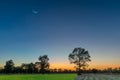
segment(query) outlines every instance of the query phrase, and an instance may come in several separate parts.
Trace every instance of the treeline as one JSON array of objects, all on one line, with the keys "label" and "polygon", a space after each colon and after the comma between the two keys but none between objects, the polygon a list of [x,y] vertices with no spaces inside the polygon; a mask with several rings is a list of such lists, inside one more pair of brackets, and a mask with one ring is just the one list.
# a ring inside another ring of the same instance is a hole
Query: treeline
[{"label": "treeline", "polygon": [[93,74],[100,73],[105,73],[109,74],[116,73],[120,73],[120,67],[115,67],[117,68],[112,68],[100,69],[96,69],[94,68],[86,70],[81,70],[82,73],[95,73]]},{"label": "treeline", "polygon": [[14,73],[40,73],[44,74],[45,73],[49,73],[50,72],[49,67],[50,65],[48,61],[49,61],[49,59],[47,55],[42,55],[44,56],[40,56],[38,59],[39,61],[34,63],[30,63],[26,64],[26,63],[21,64],[21,66],[17,66],[16,68],[13,60],[10,60],[6,61],[5,65],[3,69],[0,69],[0,73],[7,73],[5,74]]},{"label": "treeline", "polygon": [[[7,68],[6,70],[6,68],[2,69],[0,69],[0,73],[12,74],[10,73],[15,74],[48,74],[53,73],[51,74],[58,73],[77,73],[77,71],[76,70],[66,69],[57,68],[59,69],[55,68],[56,69],[47,69],[43,70],[39,68],[41,67],[36,67],[36,62],[35,64],[31,63],[27,64],[23,64],[20,66],[15,67],[15,66]],[[94,69],[81,70],[81,73],[93,73],[95,74],[100,73],[105,73],[109,74],[114,73],[120,73],[120,67],[116,68],[107,68],[102,70],[93,68]]]},{"label": "treeline", "polygon": [[[15,61],[11,60],[6,61],[5,65],[3,69],[1,67],[0,72],[0,73],[13,74],[18,74],[16,73],[21,74],[29,74],[27,73],[32,74],[43,74],[48,73],[46,74],[55,73],[75,73],[79,70],[76,69],[76,70],[63,69],[59,68],[52,69],[48,68],[50,67],[50,63],[49,62],[48,63],[49,59],[47,55],[42,55],[44,56],[40,56],[38,59],[39,61],[34,63],[30,63],[26,64],[24,63],[19,66],[15,66],[14,62]],[[120,67],[116,68],[111,68],[103,69],[103,70],[92,68],[94,69],[86,69],[88,70],[84,69],[85,70],[80,70],[81,73],[120,73]]]}]

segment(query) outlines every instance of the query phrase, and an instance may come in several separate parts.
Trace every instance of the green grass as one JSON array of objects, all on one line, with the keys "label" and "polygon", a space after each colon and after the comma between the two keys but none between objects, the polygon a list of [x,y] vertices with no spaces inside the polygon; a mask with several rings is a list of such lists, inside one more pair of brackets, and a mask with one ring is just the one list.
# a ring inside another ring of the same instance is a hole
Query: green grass
[{"label": "green grass", "polygon": [[[19,74],[17,75],[0,75],[0,80],[74,80],[76,76],[76,74],[47,74],[43,75],[39,74]],[[79,77],[80,80],[120,80],[120,75],[112,75],[98,74],[93,75],[95,74],[85,74]]]},{"label": "green grass", "polygon": [[24,74],[20,75],[0,75],[0,80],[74,80],[74,79],[76,75],[77,74],[44,74],[46,75],[34,74],[33,75],[31,74],[32,75],[28,74],[23,75]]}]

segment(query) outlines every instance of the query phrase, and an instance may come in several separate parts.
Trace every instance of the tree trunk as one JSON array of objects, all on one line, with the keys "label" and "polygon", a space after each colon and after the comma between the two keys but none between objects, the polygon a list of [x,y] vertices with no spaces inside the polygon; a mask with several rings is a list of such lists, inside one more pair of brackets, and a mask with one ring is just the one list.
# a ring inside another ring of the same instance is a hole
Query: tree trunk
[{"label": "tree trunk", "polygon": [[81,67],[79,62],[78,69],[78,75],[81,75]]}]

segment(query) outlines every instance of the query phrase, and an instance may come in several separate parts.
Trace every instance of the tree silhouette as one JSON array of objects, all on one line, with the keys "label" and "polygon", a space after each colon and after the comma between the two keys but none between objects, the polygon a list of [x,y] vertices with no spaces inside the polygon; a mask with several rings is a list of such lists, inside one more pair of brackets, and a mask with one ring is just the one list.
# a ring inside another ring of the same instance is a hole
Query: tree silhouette
[{"label": "tree silhouette", "polygon": [[25,71],[23,72],[29,73],[33,73],[35,69],[35,64],[31,63],[27,64],[23,63],[21,66],[21,68]]},{"label": "tree silhouette", "polygon": [[28,64],[23,63],[22,62],[21,67],[24,73],[28,73]]},{"label": "tree silhouette", "polygon": [[35,73],[39,73],[41,67],[40,66],[40,62],[35,62],[35,71],[34,69]]},{"label": "tree silhouette", "polygon": [[75,48],[72,53],[69,54],[69,59],[71,64],[72,63],[76,64],[76,68],[78,72],[78,75],[81,75],[81,69],[86,67],[87,66],[89,65],[85,62],[87,62],[91,61],[90,58],[89,52],[85,50],[86,49],[79,47],[81,48]]},{"label": "tree silhouette", "polygon": [[40,56],[39,59],[40,63],[39,61],[40,65],[40,72],[43,74],[48,71],[49,67],[50,66],[48,60],[49,62],[49,59],[47,55],[42,55],[44,56]]},{"label": "tree silhouette", "polygon": [[21,67],[22,66],[18,66],[14,68],[14,73],[23,73],[23,71]]},{"label": "tree silhouette", "polygon": [[12,73],[14,69],[14,64],[13,60],[10,60],[6,61],[6,63],[4,67],[4,69],[6,73]]},{"label": "tree silhouette", "polygon": [[28,71],[29,73],[33,73],[35,68],[35,65],[33,63],[29,63],[31,64],[28,64]]},{"label": "tree silhouette", "polygon": [[91,72],[95,74],[99,71],[98,70],[94,68],[90,71],[93,71]]}]

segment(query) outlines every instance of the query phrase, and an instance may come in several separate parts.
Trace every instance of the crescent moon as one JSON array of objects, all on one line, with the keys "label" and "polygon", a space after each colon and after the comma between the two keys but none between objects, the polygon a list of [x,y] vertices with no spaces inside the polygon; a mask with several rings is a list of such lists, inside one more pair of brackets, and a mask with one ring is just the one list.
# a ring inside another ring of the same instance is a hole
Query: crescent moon
[{"label": "crescent moon", "polygon": [[40,13],[36,10],[32,10],[32,13],[36,14]]}]

